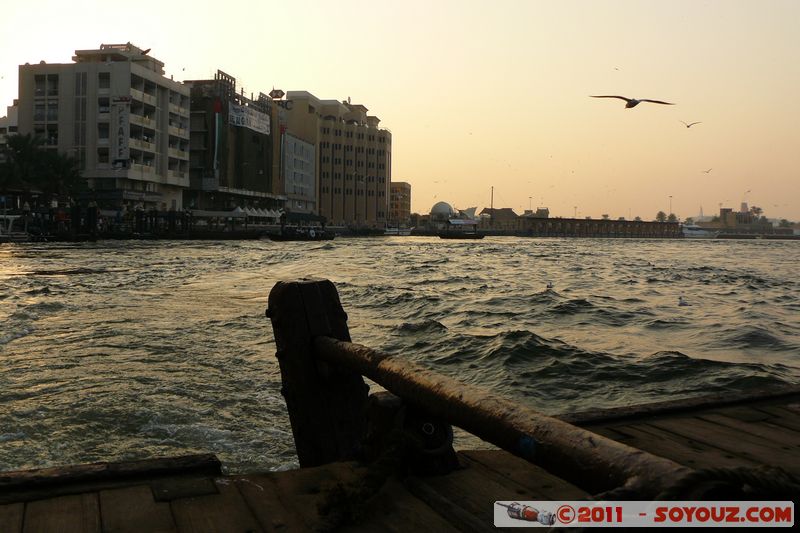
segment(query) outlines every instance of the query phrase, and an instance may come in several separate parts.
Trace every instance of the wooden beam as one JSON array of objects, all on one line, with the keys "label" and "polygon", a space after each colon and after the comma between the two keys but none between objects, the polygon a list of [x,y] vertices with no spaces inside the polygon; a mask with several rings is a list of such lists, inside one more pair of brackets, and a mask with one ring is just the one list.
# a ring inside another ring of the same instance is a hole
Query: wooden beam
[{"label": "wooden beam", "polygon": [[366,425],[365,413],[368,389],[360,374],[337,365],[329,365],[314,358],[312,337],[323,335],[346,341],[350,340],[346,314],[342,308],[335,288],[329,280],[305,280],[277,283],[270,293],[267,313],[272,321],[283,385],[282,390],[289,414],[300,467],[318,466],[332,462],[356,459],[361,456],[361,447]]}]

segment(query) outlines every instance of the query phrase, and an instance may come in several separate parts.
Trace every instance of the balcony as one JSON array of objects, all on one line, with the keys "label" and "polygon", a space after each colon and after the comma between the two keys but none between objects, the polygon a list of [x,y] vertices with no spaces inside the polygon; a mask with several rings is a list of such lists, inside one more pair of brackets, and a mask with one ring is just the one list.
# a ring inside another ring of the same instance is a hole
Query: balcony
[{"label": "balcony", "polygon": [[169,107],[169,112],[182,116],[189,118],[189,110],[177,104],[170,102]]},{"label": "balcony", "polygon": [[181,138],[188,139],[189,137],[189,129],[171,125],[168,128],[168,133],[173,136]]},{"label": "balcony", "polygon": [[168,155],[173,158],[187,160],[189,159],[189,152],[175,148],[168,148]]},{"label": "balcony", "polygon": [[156,124],[154,119],[132,113],[130,115],[130,123],[154,129]]},{"label": "balcony", "polygon": [[130,88],[130,94],[132,98],[140,102],[155,106],[157,105],[157,100],[155,96],[146,93],[136,89]]},{"label": "balcony", "polygon": [[156,148],[154,143],[152,143],[142,140],[134,138],[131,138],[129,142],[130,147],[145,151],[152,152],[156,152]]}]

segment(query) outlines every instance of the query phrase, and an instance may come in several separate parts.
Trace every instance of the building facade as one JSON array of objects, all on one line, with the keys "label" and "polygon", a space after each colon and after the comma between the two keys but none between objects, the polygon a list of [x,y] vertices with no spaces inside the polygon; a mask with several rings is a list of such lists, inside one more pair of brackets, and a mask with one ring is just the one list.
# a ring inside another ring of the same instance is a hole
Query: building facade
[{"label": "building facade", "polygon": [[4,162],[5,158],[5,151],[7,144],[7,136],[16,134],[18,129],[18,112],[17,101],[15,101],[13,106],[7,106],[7,111],[6,115],[0,118],[0,163]]},{"label": "building facade", "polygon": [[389,224],[393,226],[409,225],[411,214],[411,184],[404,182],[391,182],[390,187],[389,218]]},{"label": "building facade", "polygon": [[391,131],[379,127],[380,120],[375,116],[366,115],[368,110],[365,106],[334,100],[320,100],[307,91],[288,91],[285,105],[287,112],[287,132],[316,146],[315,180],[318,214],[326,217],[329,224],[365,228],[383,228],[389,220],[389,189],[391,178]]},{"label": "building facade", "polygon": [[182,209],[183,192],[189,185],[189,89],[182,84],[164,76],[163,63],[148,55],[149,51],[128,44],[104,44],[95,50],[77,50],[70,64],[27,64],[19,66],[19,93],[18,130],[20,134],[34,134],[43,138],[46,147],[76,158],[95,198],[101,207],[118,208],[125,206],[161,209]]},{"label": "building facade", "polygon": [[316,191],[317,191],[315,174],[316,162],[314,145],[299,138],[289,133],[284,133],[282,137],[281,160],[281,173],[284,179],[285,191],[287,198],[286,209],[293,212],[308,213],[316,213]]},{"label": "building facade", "polygon": [[271,98],[261,92],[256,98],[244,96],[243,91],[238,91],[235,78],[218,70],[213,80],[186,81],[191,97],[190,189],[185,192],[185,203],[190,208],[223,210],[236,207],[281,208],[286,200],[283,183],[279,176],[279,147],[275,142],[280,133],[274,131],[273,103]]}]

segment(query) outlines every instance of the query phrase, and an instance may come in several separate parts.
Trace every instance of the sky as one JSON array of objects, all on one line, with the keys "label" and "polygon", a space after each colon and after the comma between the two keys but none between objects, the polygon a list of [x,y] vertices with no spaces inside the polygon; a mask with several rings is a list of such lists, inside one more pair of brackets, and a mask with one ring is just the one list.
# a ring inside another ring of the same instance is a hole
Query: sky
[{"label": "sky", "polygon": [[[18,65],[28,62],[70,62],[75,49],[97,49],[101,43],[132,43],[151,52],[177,80],[210,78],[218,68],[234,76],[247,93],[306,90],[323,99],[347,100],[365,105],[393,135],[392,179],[412,184],[412,211],[426,213],[440,200],[459,208],[484,207],[494,207],[509,207],[520,213],[527,208],[548,207],[552,216],[654,218],[658,211],[673,212],[681,219],[717,213],[720,206],[738,208],[742,201],[761,207],[767,217],[800,220],[800,2],[793,0],[548,1],[386,0],[189,2],[139,1],[125,5],[92,0],[42,0],[6,6],[0,19],[0,117],[17,96]],[[673,106],[644,103],[626,110],[622,100],[593,98],[589,95],[615,95],[671,101]],[[687,128],[680,121],[701,123]]]}]

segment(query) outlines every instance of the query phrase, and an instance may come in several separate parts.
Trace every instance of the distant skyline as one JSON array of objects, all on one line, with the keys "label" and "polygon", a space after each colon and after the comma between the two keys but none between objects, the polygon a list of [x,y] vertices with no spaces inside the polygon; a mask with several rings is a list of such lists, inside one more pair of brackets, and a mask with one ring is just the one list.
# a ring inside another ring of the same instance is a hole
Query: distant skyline
[{"label": "distant skyline", "polygon": [[[501,1],[497,2],[435,1],[239,2],[235,4],[139,1],[122,9],[108,2],[43,0],[32,5],[7,5],[0,20],[0,117],[17,96],[18,65],[28,62],[70,62],[74,50],[130,41],[165,63],[165,72],[178,80],[210,78],[218,68],[234,76],[246,92],[306,90],[323,99],[351,100],[366,106],[393,135],[393,180],[412,184],[412,211],[426,213],[440,200],[461,208],[490,206],[490,188],[494,185],[494,206],[522,210],[546,206],[554,216],[654,218],[658,211],[672,211],[681,218],[716,214],[720,205],[737,209],[742,200],[762,208],[766,217],[800,220],[800,53],[800,2],[792,0],[648,1]],[[589,95],[615,95],[676,103],[669,106],[644,103],[628,110],[622,100],[593,98]]]}]

